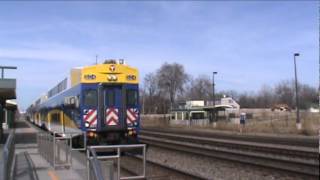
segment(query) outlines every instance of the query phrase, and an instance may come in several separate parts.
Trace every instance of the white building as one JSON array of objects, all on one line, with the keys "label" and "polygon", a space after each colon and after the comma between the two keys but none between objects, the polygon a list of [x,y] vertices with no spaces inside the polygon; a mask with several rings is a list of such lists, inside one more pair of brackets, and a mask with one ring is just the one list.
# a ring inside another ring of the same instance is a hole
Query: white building
[{"label": "white building", "polygon": [[240,106],[235,100],[230,97],[225,97],[221,99],[221,103],[219,104],[224,105],[229,105],[233,107],[232,109],[240,110]]},{"label": "white building", "polygon": [[240,110],[240,106],[235,100],[230,97],[224,97],[217,101],[216,102],[214,107],[212,101],[197,100],[182,102],[178,104],[178,107],[171,110],[171,120],[194,120],[205,119],[209,119],[210,111],[214,110],[218,112],[221,111],[223,112],[224,116],[226,116],[226,113],[238,111]]}]

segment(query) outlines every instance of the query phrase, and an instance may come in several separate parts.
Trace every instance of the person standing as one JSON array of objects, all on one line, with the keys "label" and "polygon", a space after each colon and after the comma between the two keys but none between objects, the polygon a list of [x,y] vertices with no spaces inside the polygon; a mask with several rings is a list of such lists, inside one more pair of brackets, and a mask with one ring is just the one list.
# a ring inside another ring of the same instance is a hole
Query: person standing
[{"label": "person standing", "polygon": [[241,134],[243,130],[245,125],[246,117],[246,113],[241,113],[240,116],[240,132]]}]

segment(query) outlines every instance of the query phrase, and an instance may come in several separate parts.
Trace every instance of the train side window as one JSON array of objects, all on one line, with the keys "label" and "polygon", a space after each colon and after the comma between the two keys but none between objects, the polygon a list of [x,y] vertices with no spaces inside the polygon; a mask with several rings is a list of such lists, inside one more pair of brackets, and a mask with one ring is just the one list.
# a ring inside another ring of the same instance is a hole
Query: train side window
[{"label": "train side window", "polygon": [[138,104],[137,102],[138,100],[138,94],[136,90],[127,90],[126,95],[126,101],[128,106],[134,106]]},{"label": "train side window", "polygon": [[97,106],[97,91],[92,89],[84,91],[84,104],[87,106]]},{"label": "train side window", "polygon": [[58,113],[54,113],[52,114],[51,115],[51,119],[52,123],[54,123],[59,124],[60,122],[60,114]]},{"label": "train side window", "polygon": [[107,100],[106,98],[106,104],[109,106],[114,106],[115,104],[115,91],[114,90],[111,90],[107,91],[107,96],[106,94],[107,98],[106,96]]},{"label": "train side window", "polygon": [[81,118],[80,114],[78,110],[72,110],[71,113],[73,118],[76,122],[79,126],[81,123]]}]

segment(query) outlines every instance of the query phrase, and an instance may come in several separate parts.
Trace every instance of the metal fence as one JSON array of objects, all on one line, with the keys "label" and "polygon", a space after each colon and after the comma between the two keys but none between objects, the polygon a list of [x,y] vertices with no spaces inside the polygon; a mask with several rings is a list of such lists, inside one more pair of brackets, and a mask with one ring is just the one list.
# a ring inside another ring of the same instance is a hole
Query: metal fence
[{"label": "metal fence", "polygon": [[[100,180],[104,179],[113,180],[114,176],[113,161],[107,163],[106,167],[106,171],[101,169],[101,164],[99,160],[112,160],[116,159],[117,163],[117,174],[116,179],[118,180],[139,179],[145,179],[146,175],[146,145],[144,144],[134,144],[130,145],[117,145],[95,146],[91,146],[87,148],[87,164],[88,176],[88,180]],[[124,149],[142,149],[142,171],[141,175],[122,177],[121,176],[121,153],[122,153]],[[96,151],[101,152],[110,152],[111,150],[115,150],[116,154],[114,155],[97,155]],[[105,176],[106,177],[103,177],[103,173],[101,172],[107,172]]]},{"label": "metal fence", "polygon": [[209,119],[192,119],[194,120],[190,119],[192,120],[171,120],[169,121],[169,125],[174,125],[187,126],[191,127],[189,126],[198,126],[202,127],[210,125],[210,123]]},{"label": "metal fence", "polygon": [[[88,180],[104,180],[103,172],[102,171],[100,162],[97,158],[97,155],[95,149],[90,148],[89,147],[87,151],[87,155],[88,159],[87,160]],[[110,165],[106,168],[110,171],[108,173],[109,175],[109,180],[113,180],[113,164],[108,164]],[[91,153],[91,157],[90,155]]]},{"label": "metal fence", "polygon": [[86,148],[86,134],[84,133],[82,134],[84,138],[84,147],[82,148],[73,148],[72,143],[73,145],[72,140],[75,135],[79,135],[79,133],[71,133],[65,134],[45,132],[40,132],[37,134],[37,138],[38,150],[41,156],[49,162],[54,168],[59,167],[68,167],[72,166],[72,151],[75,150],[85,150]]},{"label": "metal fence", "polygon": [[2,157],[1,161],[0,162],[0,180],[11,180],[13,177],[13,169],[15,153],[15,139],[14,130],[11,130],[9,135],[3,148]]}]

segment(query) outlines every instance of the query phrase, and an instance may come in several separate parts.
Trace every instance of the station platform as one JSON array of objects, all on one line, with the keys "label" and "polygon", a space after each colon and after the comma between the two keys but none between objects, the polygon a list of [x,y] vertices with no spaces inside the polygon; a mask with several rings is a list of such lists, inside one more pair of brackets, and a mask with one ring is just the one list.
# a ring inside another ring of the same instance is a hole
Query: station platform
[{"label": "station platform", "polygon": [[37,134],[40,131],[27,122],[23,120],[16,120],[15,139],[15,152],[16,154],[14,170],[13,179],[18,180],[30,180],[45,179],[58,180],[62,179],[66,180],[77,179],[87,179],[87,175],[85,153],[81,153],[77,151],[72,152],[72,166],[68,168],[63,167],[53,168],[48,161],[43,158],[38,151],[37,142]]}]

